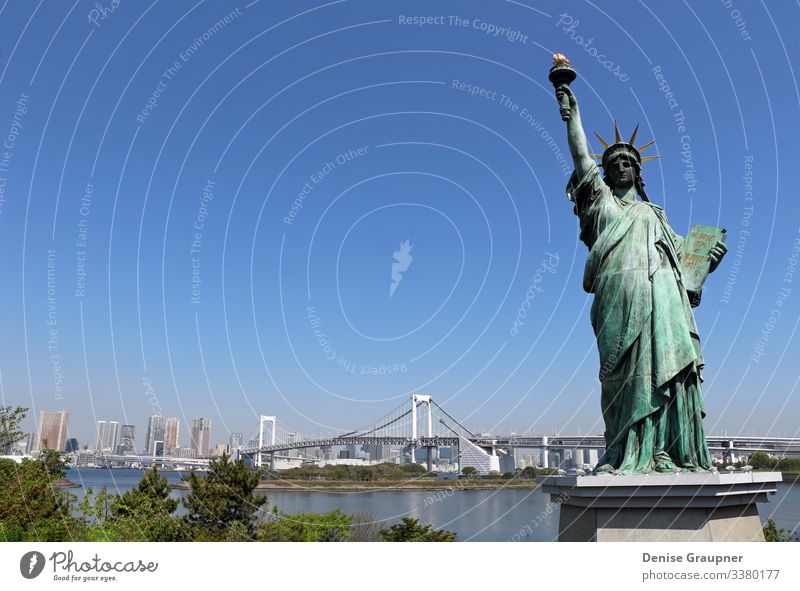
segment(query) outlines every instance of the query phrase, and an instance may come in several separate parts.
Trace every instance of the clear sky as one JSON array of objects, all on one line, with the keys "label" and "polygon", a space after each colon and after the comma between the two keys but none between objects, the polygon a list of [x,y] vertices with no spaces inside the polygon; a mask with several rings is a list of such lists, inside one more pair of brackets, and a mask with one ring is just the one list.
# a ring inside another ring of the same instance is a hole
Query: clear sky
[{"label": "clear sky", "polygon": [[638,144],[657,139],[643,173],[651,200],[663,206],[678,234],[697,223],[726,227],[730,252],[708,283],[696,315],[704,346],[707,433],[799,435],[800,340],[795,338],[800,320],[800,206],[798,202],[798,5],[789,3],[519,2],[320,2],[8,1],[0,12],[0,269],[0,366],[2,403],[30,407],[29,431],[37,410],[70,410],[70,435],[91,444],[97,418],[135,424],[141,445],[148,415],[157,411],[184,419],[181,444],[188,445],[188,420],[201,416],[213,419],[212,442],[227,441],[229,431],[252,432],[262,412],[304,432],[355,429],[397,406],[413,391],[427,393],[474,430],[535,433],[601,433],[597,351],[589,320],[591,297],[580,287],[586,252],[564,189],[572,164],[548,73],[553,51],[568,54],[580,76],[573,86],[588,131],[612,138],[614,118],[626,138],[639,123]]}]

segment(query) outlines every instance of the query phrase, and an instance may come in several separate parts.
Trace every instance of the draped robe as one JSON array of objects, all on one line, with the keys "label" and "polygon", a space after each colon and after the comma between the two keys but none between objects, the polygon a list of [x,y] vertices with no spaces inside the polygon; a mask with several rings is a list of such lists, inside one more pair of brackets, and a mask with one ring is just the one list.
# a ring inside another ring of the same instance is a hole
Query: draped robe
[{"label": "draped robe", "polygon": [[600,356],[601,404],[605,427],[606,451],[598,466],[607,464],[624,474],[639,473],[646,469],[670,470],[675,465],[691,472],[709,469],[711,462],[701,422],[705,414],[700,388],[702,361],[698,331],[686,292],[682,284],[679,254],[683,241],[670,227],[663,209],[649,202],[618,198],[601,178],[596,165],[580,181],[573,175],[568,190],[580,220],[581,240],[590,248],[583,279],[584,290],[595,295],[590,314]]}]

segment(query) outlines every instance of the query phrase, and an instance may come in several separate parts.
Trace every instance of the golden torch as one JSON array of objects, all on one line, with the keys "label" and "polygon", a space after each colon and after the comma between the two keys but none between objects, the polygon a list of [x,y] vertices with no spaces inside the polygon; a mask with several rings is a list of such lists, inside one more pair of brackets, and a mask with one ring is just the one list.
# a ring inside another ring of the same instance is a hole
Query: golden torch
[{"label": "golden torch", "polygon": [[[571,65],[568,58],[564,55],[559,53],[553,55],[553,65],[550,70],[548,78],[557,90],[560,85],[565,85],[569,86],[577,77],[577,73]],[[560,112],[562,120],[566,121],[570,113],[569,96],[563,95],[560,100]]]}]

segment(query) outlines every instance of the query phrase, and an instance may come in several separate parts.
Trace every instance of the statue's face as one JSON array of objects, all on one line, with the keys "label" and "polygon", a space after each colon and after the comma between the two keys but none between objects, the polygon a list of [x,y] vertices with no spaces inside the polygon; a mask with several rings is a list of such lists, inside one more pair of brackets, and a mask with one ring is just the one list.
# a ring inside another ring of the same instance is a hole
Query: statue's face
[{"label": "statue's face", "polygon": [[634,183],[637,173],[635,164],[628,156],[622,155],[607,163],[606,170],[607,175],[612,187],[624,189],[630,188]]}]

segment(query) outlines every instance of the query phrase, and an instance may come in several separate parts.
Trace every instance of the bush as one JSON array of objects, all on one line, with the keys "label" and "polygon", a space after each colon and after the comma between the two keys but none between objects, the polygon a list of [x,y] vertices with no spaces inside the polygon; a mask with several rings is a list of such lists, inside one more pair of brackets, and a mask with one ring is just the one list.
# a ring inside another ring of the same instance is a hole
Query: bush
[{"label": "bush", "polygon": [[455,540],[457,533],[444,530],[434,530],[431,525],[421,526],[416,518],[403,517],[401,523],[393,525],[387,529],[381,530],[381,536],[384,541],[393,542],[451,542]]},{"label": "bush", "polygon": [[38,460],[25,459],[20,465],[11,460],[0,460],[0,533],[6,539],[19,539],[27,541],[63,541],[75,539],[69,535],[78,529],[78,522],[72,517],[70,509],[70,496],[56,487],[55,482],[63,475],[63,466],[57,453],[47,449]]},{"label": "bush", "polygon": [[348,541],[351,535],[352,519],[338,509],[324,514],[313,513],[280,514],[276,511],[263,523],[258,526],[256,538],[260,541],[303,542],[335,542]]},{"label": "bush", "polygon": [[787,542],[791,541],[791,536],[782,528],[779,529],[772,518],[768,518],[767,522],[767,526],[763,528],[766,542]]}]

